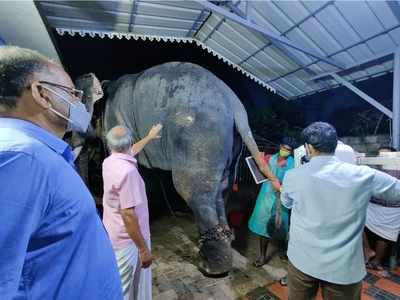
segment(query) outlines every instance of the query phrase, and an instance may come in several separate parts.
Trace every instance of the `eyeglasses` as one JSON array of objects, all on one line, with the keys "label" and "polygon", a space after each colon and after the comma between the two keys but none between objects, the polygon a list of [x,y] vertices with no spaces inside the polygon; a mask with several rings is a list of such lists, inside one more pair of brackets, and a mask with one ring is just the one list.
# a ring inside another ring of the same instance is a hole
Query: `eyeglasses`
[{"label": "eyeglasses", "polygon": [[82,101],[83,93],[85,93],[81,90],[73,88],[55,83],[44,81],[39,81],[39,83],[45,84],[56,87],[68,93],[73,96],[76,100]]}]

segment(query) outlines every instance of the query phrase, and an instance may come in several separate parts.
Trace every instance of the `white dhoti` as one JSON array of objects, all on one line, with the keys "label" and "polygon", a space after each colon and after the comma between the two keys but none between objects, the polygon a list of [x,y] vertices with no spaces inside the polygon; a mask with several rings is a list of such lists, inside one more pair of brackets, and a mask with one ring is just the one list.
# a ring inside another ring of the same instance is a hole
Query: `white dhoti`
[{"label": "white dhoti", "polygon": [[400,207],[386,207],[378,205],[374,203],[369,203],[368,206],[366,218],[366,227],[371,231],[379,236],[383,238],[391,241],[396,242],[399,234],[400,228]]},{"label": "white dhoti", "polygon": [[[152,280],[151,267],[145,269],[141,268],[141,264],[138,249],[133,243],[121,249],[116,249],[115,253],[120,274],[124,297],[124,300],[152,300]],[[150,240],[146,240],[148,248],[151,249],[151,245]]]}]

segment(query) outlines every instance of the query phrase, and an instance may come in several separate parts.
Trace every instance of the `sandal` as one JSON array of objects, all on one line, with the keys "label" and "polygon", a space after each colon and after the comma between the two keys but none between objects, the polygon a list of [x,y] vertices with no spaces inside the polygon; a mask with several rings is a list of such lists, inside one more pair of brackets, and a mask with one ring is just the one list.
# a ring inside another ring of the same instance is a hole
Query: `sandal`
[{"label": "sandal", "polygon": [[288,279],[286,275],[285,277],[281,278],[279,282],[280,282],[280,285],[285,286],[287,286],[287,283]]},{"label": "sandal", "polygon": [[379,264],[375,262],[371,261],[366,263],[366,268],[371,270],[376,271],[377,275],[381,276],[382,277],[390,277],[390,273],[386,270]]},{"label": "sandal", "polygon": [[385,269],[379,264],[375,262],[371,261],[370,261],[366,263],[366,268],[369,269],[377,271],[381,271]]}]

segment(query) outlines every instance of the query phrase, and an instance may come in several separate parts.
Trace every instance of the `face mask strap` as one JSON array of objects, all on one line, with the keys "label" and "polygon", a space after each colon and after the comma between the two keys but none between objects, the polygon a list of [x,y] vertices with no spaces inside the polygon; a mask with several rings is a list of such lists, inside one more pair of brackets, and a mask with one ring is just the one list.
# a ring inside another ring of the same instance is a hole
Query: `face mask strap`
[{"label": "face mask strap", "polygon": [[[66,99],[61,95],[55,91],[45,86],[41,86],[45,89],[46,89],[62,99],[62,100],[70,105],[72,105],[72,103]],[[66,116],[61,113],[53,108],[51,104],[51,107],[48,109],[57,115],[58,116],[69,122],[71,122],[71,120]]]},{"label": "face mask strap", "polygon": [[[45,86],[42,87],[53,93],[59,97],[64,101],[71,106],[75,106],[78,105],[73,103],[67,99],[62,95],[52,89]],[[54,113],[65,120],[75,125],[77,125],[71,118],[67,117],[53,108],[52,107],[48,108]],[[70,109],[71,111],[71,108]]]},{"label": "face mask strap", "polygon": [[68,118],[56,110],[51,107],[48,109],[60,117],[67,121],[70,121],[69,118]]},{"label": "face mask strap", "polygon": [[49,91],[62,99],[63,101],[72,106],[73,106],[77,105],[75,104],[69,100],[64,96],[50,88],[45,86],[46,85],[42,85],[43,88]]},{"label": "face mask strap", "polygon": [[90,124],[90,114],[87,110],[84,104],[80,101],[74,103],[62,95],[52,89],[42,85],[42,87],[59,97],[62,101],[66,102],[69,106],[69,116],[67,117],[58,111],[51,107],[48,108],[58,116],[67,121],[68,123],[67,127],[67,131],[86,132],[89,124]]}]

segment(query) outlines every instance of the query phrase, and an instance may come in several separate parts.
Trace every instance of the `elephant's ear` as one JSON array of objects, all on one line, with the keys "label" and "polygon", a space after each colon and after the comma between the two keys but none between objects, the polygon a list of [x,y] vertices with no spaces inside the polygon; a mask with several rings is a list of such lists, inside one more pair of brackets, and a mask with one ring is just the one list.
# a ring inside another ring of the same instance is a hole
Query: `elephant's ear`
[{"label": "elephant's ear", "polygon": [[93,104],[102,98],[104,95],[102,88],[102,86],[99,80],[94,73],[90,73],[79,76],[78,79],[77,77],[75,84],[78,89],[80,89],[84,91],[84,97],[86,101],[90,101],[92,103],[84,103],[88,105],[89,105]]},{"label": "elephant's ear", "polygon": [[103,89],[103,90],[107,90],[108,87],[111,82],[111,80],[103,80],[102,82],[101,80],[101,85]]},{"label": "elephant's ear", "polygon": [[91,72],[92,78],[92,84],[93,102],[95,103],[99,100],[103,98],[104,94],[104,92],[102,88],[102,85],[98,78],[92,73]]},{"label": "elephant's ear", "polygon": [[109,95],[108,94],[108,89],[111,83],[111,80],[105,80],[101,81],[101,86],[104,93],[105,94]]}]

